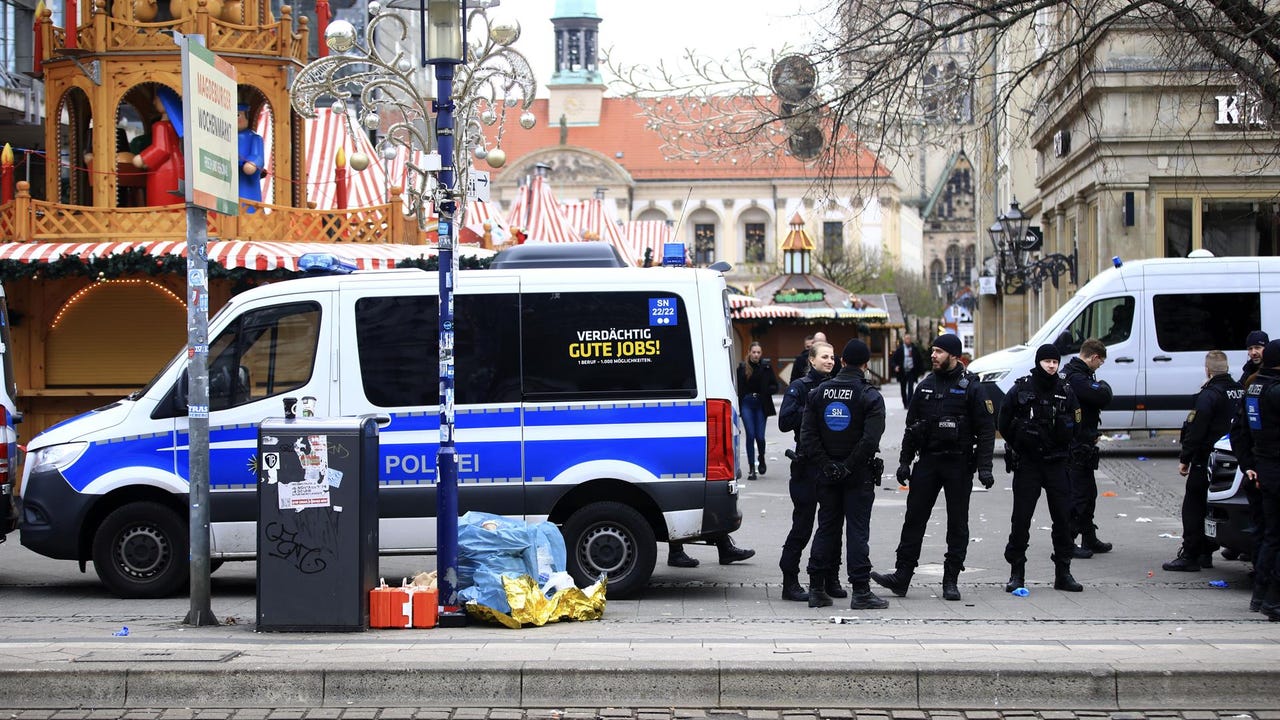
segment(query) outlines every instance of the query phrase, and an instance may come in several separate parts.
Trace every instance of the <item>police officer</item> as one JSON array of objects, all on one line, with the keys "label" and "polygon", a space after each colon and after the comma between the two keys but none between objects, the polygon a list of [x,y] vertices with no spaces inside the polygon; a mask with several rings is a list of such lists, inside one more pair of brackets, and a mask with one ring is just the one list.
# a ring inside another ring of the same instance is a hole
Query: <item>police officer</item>
[{"label": "police officer", "polygon": [[1262,366],[1262,353],[1269,341],[1269,336],[1264,330],[1254,330],[1247,335],[1246,344],[1247,358],[1238,381],[1241,386],[1246,386],[1249,380]]},{"label": "police officer", "polygon": [[1162,565],[1165,571],[1195,571],[1212,567],[1212,547],[1205,535],[1205,520],[1207,512],[1207,494],[1210,482],[1209,457],[1215,442],[1226,434],[1239,411],[1244,392],[1242,387],[1229,374],[1229,362],[1225,352],[1214,350],[1206,353],[1205,362],[1206,381],[1193,398],[1193,407],[1182,426],[1180,440],[1179,473],[1187,478],[1182,508],[1183,543],[1175,559]]},{"label": "police officer", "polygon": [[[992,467],[995,419],[992,401],[985,399],[977,377],[957,361],[963,352],[960,340],[955,334],[944,334],[933,340],[930,357],[932,372],[917,387],[909,404],[897,473],[899,483],[910,486],[894,572],[887,574],[871,573],[872,579],[898,596],[905,596],[920,555],[924,533],[939,492],[945,492],[948,523],[942,594],[946,600],[957,601],[961,599],[957,584],[958,575],[963,570],[969,541],[968,517],[973,475],[975,469],[984,488],[991,488],[994,482]],[[918,452],[920,459],[913,471],[910,465]]]},{"label": "police officer", "polygon": [[1070,446],[1080,419],[1080,408],[1067,381],[1058,374],[1061,353],[1053,343],[1038,347],[1031,374],[1018,379],[1005,398],[999,414],[998,429],[1006,441],[1006,457],[1012,460],[1014,502],[1011,520],[1011,530],[1004,556],[1011,566],[1011,574],[1005,588],[1008,593],[1025,586],[1025,566],[1031,520],[1042,489],[1046,496],[1052,523],[1053,560],[1055,564],[1055,589],[1080,593],[1084,588],[1072,577],[1070,570],[1073,546],[1070,525],[1070,489],[1066,466]]},{"label": "police officer", "polygon": [[[1098,441],[1101,412],[1112,399],[1112,391],[1108,383],[1097,379],[1095,373],[1107,360],[1107,347],[1100,340],[1091,338],[1084,341],[1078,354],[1065,365],[1062,373],[1071,386],[1081,409],[1081,422],[1070,450],[1068,473],[1072,496],[1071,516],[1074,558],[1088,559],[1096,553],[1107,553],[1113,548],[1112,544],[1098,539],[1095,512],[1098,491],[1095,474],[1099,461]],[[1075,546],[1074,537],[1081,536],[1080,544]]]},{"label": "police officer", "polygon": [[1243,407],[1230,435],[1231,443],[1247,482],[1252,482],[1261,490],[1266,526],[1255,560],[1255,591],[1251,609],[1256,601],[1260,610],[1272,621],[1280,621],[1280,339],[1266,345],[1261,357],[1261,367],[1245,389]]},{"label": "police officer", "polygon": [[[792,524],[783,546],[779,565],[783,575],[782,598],[792,601],[808,601],[808,592],[799,582],[800,558],[812,535],[818,500],[817,493],[819,469],[797,452],[789,451],[788,456],[792,458],[789,491],[793,505]],[[807,373],[790,384],[784,395],[778,417],[779,430],[793,433],[798,448],[803,415],[810,392],[828,378],[835,362],[833,347],[828,343],[815,340],[809,348]],[[833,575],[828,578],[827,593],[832,597],[845,598],[848,594],[839,584],[837,577]],[[838,568],[839,558],[838,551],[835,559]]]},{"label": "police officer", "polygon": [[852,593],[851,609],[883,609],[889,604],[870,591],[869,529],[875,487],[883,470],[883,463],[876,456],[886,420],[885,404],[881,393],[866,381],[865,373],[871,352],[864,342],[854,339],[842,351],[844,366],[835,377],[821,384],[812,392],[804,412],[800,440],[802,455],[818,469],[818,528],[813,540],[808,569],[810,580],[808,603],[810,607],[828,607],[834,602],[826,590],[831,578],[839,572],[840,525],[847,523],[846,561]]}]

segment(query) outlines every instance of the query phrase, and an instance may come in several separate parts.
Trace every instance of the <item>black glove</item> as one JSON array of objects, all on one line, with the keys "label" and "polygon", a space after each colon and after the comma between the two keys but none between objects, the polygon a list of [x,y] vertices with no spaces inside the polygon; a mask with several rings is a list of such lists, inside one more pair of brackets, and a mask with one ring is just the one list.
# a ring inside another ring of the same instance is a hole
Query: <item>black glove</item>
[{"label": "black glove", "polygon": [[845,464],[840,462],[830,462],[823,468],[823,473],[830,482],[835,483],[843,482],[846,477],[851,473]]},{"label": "black glove", "polygon": [[978,471],[978,478],[983,487],[990,490],[994,484],[994,477],[991,469],[982,469]]},{"label": "black glove", "polygon": [[897,479],[900,485],[904,486],[908,485],[911,473],[911,465],[904,463],[899,466],[896,473]]}]

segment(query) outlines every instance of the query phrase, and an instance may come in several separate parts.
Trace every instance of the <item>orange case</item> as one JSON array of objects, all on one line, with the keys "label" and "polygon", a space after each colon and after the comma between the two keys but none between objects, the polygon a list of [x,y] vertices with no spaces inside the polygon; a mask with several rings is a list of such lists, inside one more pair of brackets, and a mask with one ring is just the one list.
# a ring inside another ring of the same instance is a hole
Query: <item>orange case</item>
[{"label": "orange case", "polygon": [[403,628],[410,627],[409,607],[410,599],[410,594],[407,589],[400,587],[390,587],[385,586],[372,589],[370,599],[370,628]]},{"label": "orange case", "polygon": [[419,590],[412,593],[412,628],[431,628],[436,626],[438,618],[438,592],[435,588]]}]

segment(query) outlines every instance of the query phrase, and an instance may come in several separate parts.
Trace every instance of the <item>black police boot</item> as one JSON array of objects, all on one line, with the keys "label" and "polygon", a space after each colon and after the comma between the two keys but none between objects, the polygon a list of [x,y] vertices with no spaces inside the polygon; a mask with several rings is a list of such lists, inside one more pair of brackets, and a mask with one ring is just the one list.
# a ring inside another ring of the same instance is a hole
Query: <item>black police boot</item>
[{"label": "black police boot", "polygon": [[838,599],[842,599],[848,597],[848,592],[841,586],[838,578],[838,574],[831,574],[827,579],[825,588],[828,595],[833,598]]},{"label": "black police boot", "polygon": [[699,560],[688,556],[681,545],[670,545],[667,563],[670,567],[685,568],[696,568],[699,564]]},{"label": "black police boot", "polygon": [[868,583],[865,582],[851,587],[852,593],[850,608],[855,610],[862,609],[884,609],[888,607],[888,602],[874,594],[871,590]]},{"label": "black police boot", "polygon": [[959,569],[944,569],[944,574],[942,583],[944,599],[948,601],[957,601],[961,600],[961,595],[958,589],[958,582]]},{"label": "black police boot", "polygon": [[783,573],[783,583],[782,598],[789,601],[803,602],[808,600],[809,596],[807,590],[798,582],[798,573]]},{"label": "black police boot", "polygon": [[749,559],[757,553],[752,549],[737,547],[729,536],[725,536],[716,542],[719,554],[719,564],[724,565],[728,565],[732,563]]},{"label": "black police boot", "polygon": [[1260,607],[1260,612],[1272,621],[1280,621],[1280,583],[1270,583],[1267,588],[1265,595]]},{"label": "black police boot", "polygon": [[1011,573],[1005,587],[1006,592],[1011,593],[1020,588],[1025,587],[1025,561],[1019,562],[1011,563]]},{"label": "black police boot", "polygon": [[1055,556],[1054,560],[1055,568],[1055,577],[1054,588],[1058,590],[1070,592],[1083,592],[1083,586],[1075,580],[1070,571],[1070,560],[1058,560]]},{"label": "black police boot", "polygon": [[1250,612],[1259,612],[1263,603],[1267,590],[1268,584],[1255,576],[1253,589],[1249,606]]},{"label": "black police boot", "polygon": [[1213,569],[1213,558],[1214,554],[1213,551],[1202,553],[1199,556],[1199,564],[1202,569]]},{"label": "black police boot", "polygon": [[1185,544],[1179,551],[1177,556],[1174,560],[1163,563],[1162,569],[1166,571],[1179,572],[1196,572],[1200,571],[1202,567],[1197,553],[1189,552]]},{"label": "black police boot", "polygon": [[811,608],[828,607],[833,605],[833,600],[826,592],[825,588],[826,584],[826,579],[825,575],[815,575],[811,574],[808,595],[808,606]]},{"label": "black police boot", "polygon": [[1094,554],[1104,554],[1113,550],[1113,544],[1108,542],[1101,541],[1097,536],[1096,528],[1083,532],[1081,546],[1088,549]]},{"label": "black police boot", "polygon": [[892,573],[886,574],[871,572],[870,577],[879,585],[891,591],[898,597],[903,597],[907,594],[912,573],[901,570],[896,570]]},{"label": "black police boot", "polygon": [[1073,552],[1072,557],[1075,559],[1089,559],[1093,557],[1095,553],[1086,546],[1082,544],[1073,547]]}]

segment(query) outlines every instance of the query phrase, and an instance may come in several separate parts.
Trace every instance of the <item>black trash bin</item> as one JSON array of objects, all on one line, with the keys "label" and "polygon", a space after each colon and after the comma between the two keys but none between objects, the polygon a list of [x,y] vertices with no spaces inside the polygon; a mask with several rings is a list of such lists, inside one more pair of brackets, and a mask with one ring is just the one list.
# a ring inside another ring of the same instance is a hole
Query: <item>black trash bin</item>
[{"label": "black trash bin", "polygon": [[264,420],[258,427],[257,628],[261,631],[363,631],[369,623],[369,592],[375,587],[378,573],[378,424],[374,417],[342,418],[308,418]]}]

